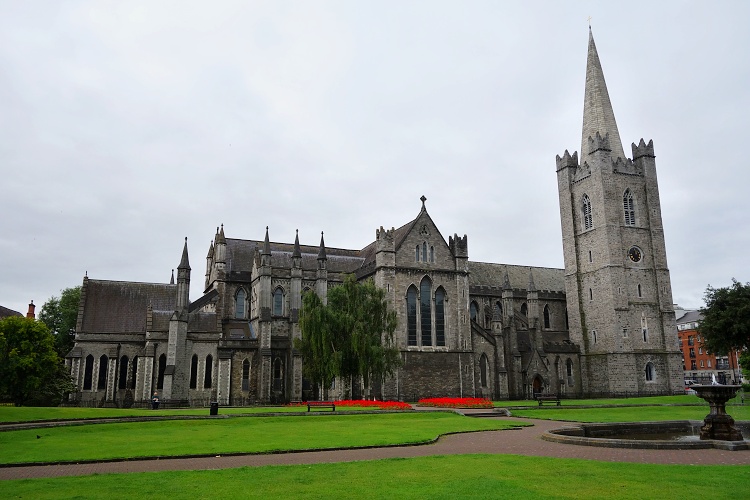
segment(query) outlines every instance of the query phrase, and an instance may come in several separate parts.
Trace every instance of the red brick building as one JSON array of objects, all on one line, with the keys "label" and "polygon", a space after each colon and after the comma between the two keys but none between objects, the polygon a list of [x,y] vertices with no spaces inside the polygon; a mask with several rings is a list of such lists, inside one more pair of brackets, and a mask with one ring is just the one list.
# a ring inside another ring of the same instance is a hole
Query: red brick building
[{"label": "red brick building", "polygon": [[735,351],[726,356],[717,356],[707,350],[704,344],[704,340],[698,329],[702,316],[699,311],[684,311],[683,315],[677,317],[678,336],[683,357],[684,380],[692,380],[704,384],[711,384],[714,378],[720,383],[740,383],[741,377],[741,371],[738,363],[739,353]]}]

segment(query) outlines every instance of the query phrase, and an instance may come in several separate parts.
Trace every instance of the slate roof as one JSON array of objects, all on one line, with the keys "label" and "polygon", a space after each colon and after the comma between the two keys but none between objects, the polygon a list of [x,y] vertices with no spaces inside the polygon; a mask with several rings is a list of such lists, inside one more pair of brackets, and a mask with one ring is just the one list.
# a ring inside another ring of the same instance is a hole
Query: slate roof
[{"label": "slate roof", "polygon": [[564,273],[563,269],[510,265],[469,261],[470,287],[478,287],[476,286],[502,288],[504,275],[507,270],[511,288],[525,290],[529,283],[529,269],[532,273],[535,286],[537,290],[545,290],[557,292],[565,292]]},{"label": "slate roof", "polygon": [[2,318],[12,316],[23,316],[23,314],[14,310],[12,310],[3,306],[0,306],[0,318]]},{"label": "slate roof", "polygon": [[691,323],[696,322],[701,323],[703,316],[700,311],[687,311],[685,314],[676,320],[676,324],[680,325],[681,324]]},{"label": "slate roof", "polygon": [[[261,251],[263,242],[254,240],[246,240],[226,238],[226,262],[227,270],[231,273],[249,272],[252,268],[252,263],[256,249]],[[359,250],[351,250],[326,247],[327,265],[328,272],[336,272],[351,273],[360,267],[364,261]],[[270,242],[272,267],[287,268],[292,268],[292,255],[295,249],[294,244],[286,243],[278,243]],[[317,270],[319,246],[299,245],[302,259],[302,268],[308,270]]]},{"label": "slate roof", "polygon": [[147,309],[150,304],[154,311],[175,311],[177,285],[149,283],[127,282],[98,280],[88,279],[85,289],[84,317],[82,318],[81,333],[136,333],[145,332],[146,326]]}]

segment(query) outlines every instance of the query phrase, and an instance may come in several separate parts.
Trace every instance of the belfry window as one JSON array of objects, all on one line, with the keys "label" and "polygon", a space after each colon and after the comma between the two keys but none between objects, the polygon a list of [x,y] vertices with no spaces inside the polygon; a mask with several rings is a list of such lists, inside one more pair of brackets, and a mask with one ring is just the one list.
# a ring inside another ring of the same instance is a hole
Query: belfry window
[{"label": "belfry window", "polygon": [[623,201],[624,215],[625,225],[631,226],[635,226],[635,217],[634,202],[632,194],[628,188],[623,195]]},{"label": "belfry window", "polygon": [[582,208],[584,225],[584,229],[588,230],[592,228],[593,224],[591,204],[589,197],[584,194],[582,202]]},{"label": "belfry window", "polygon": [[235,299],[235,317],[240,319],[245,317],[245,310],[246,294],[244,289],[240,288],[237,292]]}]

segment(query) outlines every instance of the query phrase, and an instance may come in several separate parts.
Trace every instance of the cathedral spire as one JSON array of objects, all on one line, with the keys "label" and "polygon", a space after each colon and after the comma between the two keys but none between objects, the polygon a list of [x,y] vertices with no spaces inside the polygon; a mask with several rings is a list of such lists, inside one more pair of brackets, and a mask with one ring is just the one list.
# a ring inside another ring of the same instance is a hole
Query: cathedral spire
[{"label": "cathedral spire", "polygon": [[325,249],[325,245],[324,240],[323,233],[321,230],[321,238],[319,252],[318,256],[318,260],[326,260],[327,258]]},{"label": "cathedral spire", "polygon": [[589,152],[589,137],[596,138],[597,131],[603,139],[609,133],[609,144],[612,159],[621,158],[626,158],[623,149],[616,123],[614,114],[592,32],[589,26],[589,41],[586,73],[582,138],[580,154],[582,164]]},{"label": "cathedral spire", "polygon": [[179,266],[178,265],[178,270],[183,269],[189,270],[191,269],[189,264],[188,255],[187,241],[187,237],[185,237],[185,241],[181,260]]},{"label": "cathedral spire", "polygon": [[301,256],[301,251],[300,247],[298,233],[298,229],[296,232],[295,238],[294,247],[292,255],[293,258],[300,258]]}]

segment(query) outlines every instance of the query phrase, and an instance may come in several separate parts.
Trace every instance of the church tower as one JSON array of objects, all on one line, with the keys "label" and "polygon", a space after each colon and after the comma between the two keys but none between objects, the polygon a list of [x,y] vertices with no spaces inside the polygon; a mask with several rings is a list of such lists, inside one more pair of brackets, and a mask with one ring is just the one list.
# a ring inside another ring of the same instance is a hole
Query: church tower
[{"label": "church tower", "polygon": [[652,141],[632,145],[632,160],[625,156],[593,36],[589,30],[581,152],[556,157],[563,243],[570,340],[581,346],[581,374],[583,395],[682,394],[682,364],[679,350],[665,246],[653,147]]}]

